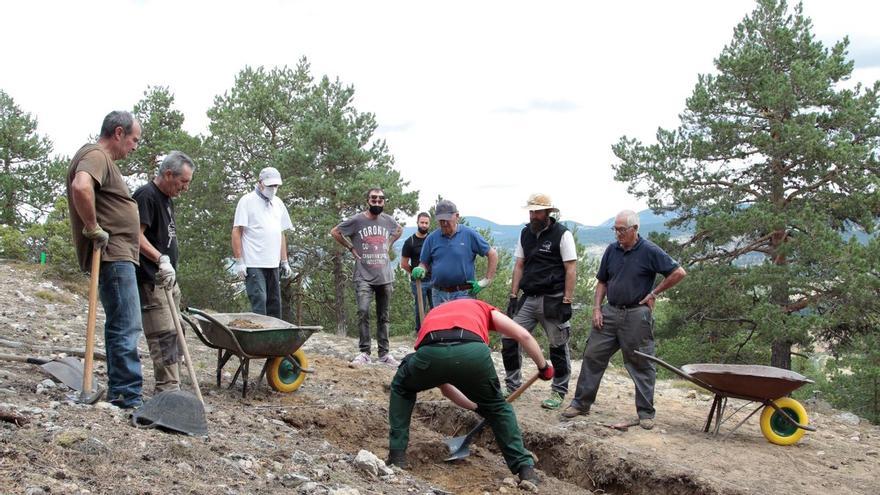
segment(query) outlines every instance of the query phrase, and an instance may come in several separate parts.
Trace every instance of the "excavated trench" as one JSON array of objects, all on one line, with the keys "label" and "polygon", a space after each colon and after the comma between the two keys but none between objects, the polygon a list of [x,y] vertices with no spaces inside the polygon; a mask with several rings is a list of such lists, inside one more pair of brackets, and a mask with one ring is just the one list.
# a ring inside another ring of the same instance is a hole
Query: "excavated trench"
[{"label": "excavated trench", "polygon": [[[521,421],[525,445],[536,455],[538,468],[548,476],[595,493],[610,494],[703,495],[736,493],[725,490],[721,493],[714,487],[706,485],[688,475],[658,467],[654,462],[640,462],[618,452],[592,436],[577,431],[553,432],[531,427]],[[491,430],[487,428],[474,440],[472,453],[467,459],[450,464],[438,462],[449,454],[442,439],[465,434],[477,424],[479,418],[443,401],[417,403],[413,416],[408,457],[413,474],[451,489],[455,492],[481,492],[474,489],[483,484],[497,483],[499,477],[507,476]],[[346,450],[368,449],[381,456],[387,452],[387,409],[373,405],[349,405],[317,410],[312,415],[290,414],[281,417],[285,422],[300,430],[318,430],[328,441]]]}]

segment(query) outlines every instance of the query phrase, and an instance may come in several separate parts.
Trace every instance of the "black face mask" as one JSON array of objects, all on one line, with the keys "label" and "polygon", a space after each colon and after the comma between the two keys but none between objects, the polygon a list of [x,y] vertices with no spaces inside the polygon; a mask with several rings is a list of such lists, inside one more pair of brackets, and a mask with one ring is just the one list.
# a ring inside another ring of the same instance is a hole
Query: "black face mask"
[{"label": "black face mask", "polygon": [[384,208],[382,207],[384,206],[376,205],[370,205],[369,208],[370,213],[374,215],[378,215],[382,213]]},{"label": "black face mask", "polygon": [[426,234],[428,232],[428,228],[424,228],[420,227],[419,226],[418,231],[421,234]]}]

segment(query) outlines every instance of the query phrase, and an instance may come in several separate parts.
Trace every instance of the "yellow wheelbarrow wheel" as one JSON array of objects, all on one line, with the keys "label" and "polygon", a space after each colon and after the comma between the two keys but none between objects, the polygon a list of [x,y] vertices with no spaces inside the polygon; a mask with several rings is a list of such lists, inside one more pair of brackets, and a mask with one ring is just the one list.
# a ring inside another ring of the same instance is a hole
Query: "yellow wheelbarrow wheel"
[{"label": "yellow wheelbarrow wheel", "polygon": [[304,370],[308,369],[308,361],[305,354],[302,350],[297,350],[292,356],[295,363],[288,356],[272,358],[268,365],[266,374],[269,385],[275,390],[284,393],[289,393],[294,391],[300,387],[306,377],[306,373]]},{"label": "yellow wheelbarrow wheel", "polygon": [[[761,415],[760,423],[762,432],[766,439],[772,443],[785,446],[798,442],[806,431],[793,424],[778,411],[768,404],[764,409]],[[805,408],[797,400],[787,397],[773,401],[776,406],[802,425],[807,425],[809,421]]]}]

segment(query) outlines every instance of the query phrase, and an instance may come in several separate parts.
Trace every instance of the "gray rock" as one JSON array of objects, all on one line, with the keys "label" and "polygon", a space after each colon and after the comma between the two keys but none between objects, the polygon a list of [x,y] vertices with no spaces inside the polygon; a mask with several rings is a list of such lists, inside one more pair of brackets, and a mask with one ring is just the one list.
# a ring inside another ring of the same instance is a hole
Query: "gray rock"
[{"label": "gray rock", "polygon": [[294,488],[304,484],[310,481],[307,477],[297,474],[285,474],[281,476],[280,481],[282,485],[288,488]]},{"label": "gray rock", "polygon": [[861,420],[858,416],[850,412],[844,412],[838,414],[834,416],[835,419],[843,423],[851,425],[856,426],[860,424]]},{"label": "gray rock", "polygon": [[389,469],[382,460],[381,460],[371,452],[364,450],[360,450],[353,461],[354,466],[374,476],[393,474],[393,470]]}]

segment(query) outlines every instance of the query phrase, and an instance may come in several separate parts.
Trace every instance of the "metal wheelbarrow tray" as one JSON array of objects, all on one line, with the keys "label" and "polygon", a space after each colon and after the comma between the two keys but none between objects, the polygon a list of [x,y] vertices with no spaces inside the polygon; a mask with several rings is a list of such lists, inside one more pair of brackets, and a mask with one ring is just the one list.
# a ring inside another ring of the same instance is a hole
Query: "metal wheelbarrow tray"
[{"label": "metal wheelbarrow tray", "polygon": [[[218,350],[218,359],[216,372],[217,386],[221,385],[222,369],[233,355],[239,357],[240,363],[230,385],[230,389],[235,383],[240,373],[243,379],[242,397],[246,395],[250,359],[266,359],[257,382],[258,385],[265,374],[268,382],[273,389],[283,392],[291,392],[299,387],[309,372],[307,360],[300,348],[313,333],[321,330],[322,326],[297,326],[285,321],[269,316],[252,313],[207,313],[195,308],[186,308],[194,317],[182,316],[193,329],[200,340],[207,346]],[[247,329],[241,322],[248,322]]]},{"label": "metal wheelbarrow tray", "polygon": [[[772,443],[780,445],[790,445],[796,443],[803,435],[805,431],[815,431],[815,427],[809,425],[806,411],[800,402],[786,396],[803,385],[814,382],[796,372],[775,367],[758,365],[714,364],[690,364],[677,368],[656,357],[635,351],[637,355],[659,364],[679,376],[711,392],[715,395],[704,429],[708,433],[714,417],[715,422],[714,435],[718,434],[721,424],[729,419],[740,410],[755,402],[761,404],[734,427],[724,438],[727,438],[759,410],[763,409],[760,422],[762,432],[766,439]],[[729,397],[749,401],[726,418],[723,416]]]}]

